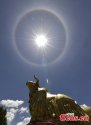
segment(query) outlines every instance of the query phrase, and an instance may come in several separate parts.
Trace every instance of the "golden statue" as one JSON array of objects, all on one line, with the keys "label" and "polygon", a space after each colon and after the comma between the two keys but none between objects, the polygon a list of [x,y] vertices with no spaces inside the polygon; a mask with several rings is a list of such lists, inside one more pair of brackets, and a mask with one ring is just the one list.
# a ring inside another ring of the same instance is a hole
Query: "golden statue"
[{"label": "golden statue", "polygon": [[52,94],[48,92],[46,88],[41,88],[39,85],[39,80],[34,74],[34,77],[36,81],[27,81],[26,84],[27,88],[28,86],[29,92],[29,109],[31,114],[31,118],[30,123],[37,122],[45,122],[43,121],[48,122],[48,121],[55,122],[60,122],[61,124],[62,125],[69,125],[71,124],[69,123],[74,123],[70,125],[88,125],[89,125],[89,121],[60,121],[60,117],[59,117],[61,114],[74,113],[74,115],[79,117],[82,116],[87,116],[87,115],[84,109],[82,109],[80,105],[77,105],[79,104],[75,102],[77,101],[75,101],[70,97],[63,94]]}]

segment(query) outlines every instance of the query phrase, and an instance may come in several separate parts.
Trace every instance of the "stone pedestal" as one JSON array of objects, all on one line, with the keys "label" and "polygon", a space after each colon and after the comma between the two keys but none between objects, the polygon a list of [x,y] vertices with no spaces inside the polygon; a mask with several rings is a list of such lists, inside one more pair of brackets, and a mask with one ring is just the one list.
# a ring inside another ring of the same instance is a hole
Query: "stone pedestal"
[{"label": "stone pedestal", "polygon": [[84,123],[78,122],[64,122],[66,123],[62,122],[37,122],[33,123],[26,124],[28,125],[91,125],[87,122],[82,122]]}]

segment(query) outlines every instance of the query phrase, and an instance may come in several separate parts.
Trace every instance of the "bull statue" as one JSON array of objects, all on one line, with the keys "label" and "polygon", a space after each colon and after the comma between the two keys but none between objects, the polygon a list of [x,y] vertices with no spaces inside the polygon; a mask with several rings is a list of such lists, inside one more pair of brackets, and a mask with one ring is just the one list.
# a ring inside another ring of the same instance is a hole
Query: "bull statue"
[{"label": "bull statue", "polygon": [[[30,123],[36,122],[49,121],[61,122],[59,117],[60,115],[61,114],[74,113],[75,116],[79,116],[78,117],[87,115],[85,111],[80,107],[81,106],[77,104],[76,101],[75,101],[70,97],[63,94],[52,94],[48,92],[46,88],[41,88],[39,84],[39,80],[34,74],[35,81],[27,81],[26,84],[27,88],[28,86],[29,92],[29,109],[31,114],[31,118]],[[77,122],[80,125],[88,125],[88,122],[87,121],[85,122],[78,121],[78,122],[73,121],[74,124],[72,125],[77,125]],[[63,124],[63,120],[62,123],[63,125],[70,125],[70,124],[71,123],[64,121],[64,124]],[[69,123],[69,124],[66,124],[68,123]]]}]

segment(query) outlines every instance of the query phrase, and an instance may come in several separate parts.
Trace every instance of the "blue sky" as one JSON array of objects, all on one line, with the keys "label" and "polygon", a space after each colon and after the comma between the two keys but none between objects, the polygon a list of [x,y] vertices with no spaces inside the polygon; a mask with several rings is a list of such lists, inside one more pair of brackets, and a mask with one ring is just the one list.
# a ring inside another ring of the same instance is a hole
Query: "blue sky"
[{"label": "blue sky", "polygon": [[[91,83],[91,34],[90,36],[91,30],[91,1],[87,0],[2,0],[0,3],[0,103],[2,104],[7,107],[9,112],[13,112],[14,118],[10,124],[15,125],[19,122],[24,121],[24,119],[29,118],[29,114],[26,107],[28,107],[28,90],[25,84],[27,80],[34,80],[33,76],[35,73],[40,80],[40,85],[43,87],[47,87],[51,93],[63,93],[71,97],[75,100],[80,104],[85,104],[89,106],[91,105],[90,97]],[[35,44],[33,45],[34,40],[30,40],[34,37],[34,33],[40,33],[41,29],[44,33],[48,33],[48,38],[50,45],[53,45],[53,47],[48,47],[45,51],[39,50]],[[18,101],[15,100],[22,101],[24,102],[22,104],[15,107],[13,106],[8,107],[6,106],[10,104],[5,105],[8,102],[14,103]],[[22,107],[25,108],[23,116],[20,114],[20,110]],[[17,118],[19,114],[21,118]],[[20,123],[17,125],[21,125],[24,123]],[[41,65],[45,63],[45,66]],[[46,81],[48,78],[48,84]],[[6,102],[3,104],[2,101]],[[42,23],[39,22],[42,20]],[[10,109],[13,108],[13,111]]]}]

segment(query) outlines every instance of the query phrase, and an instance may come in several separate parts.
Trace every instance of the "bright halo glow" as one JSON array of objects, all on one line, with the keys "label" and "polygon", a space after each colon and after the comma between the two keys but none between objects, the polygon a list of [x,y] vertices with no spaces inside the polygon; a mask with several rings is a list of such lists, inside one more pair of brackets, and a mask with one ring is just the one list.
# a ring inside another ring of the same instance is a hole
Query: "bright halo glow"
[{"label": "bright halo glow", "polygon": [[35,41],[38,47],[42,47],[40,48],[46,47],[48,41],[45,35],[41,34],[40,35],[36,35]]}]

